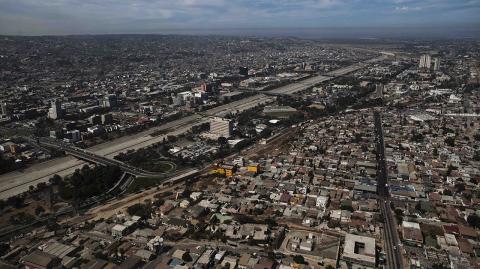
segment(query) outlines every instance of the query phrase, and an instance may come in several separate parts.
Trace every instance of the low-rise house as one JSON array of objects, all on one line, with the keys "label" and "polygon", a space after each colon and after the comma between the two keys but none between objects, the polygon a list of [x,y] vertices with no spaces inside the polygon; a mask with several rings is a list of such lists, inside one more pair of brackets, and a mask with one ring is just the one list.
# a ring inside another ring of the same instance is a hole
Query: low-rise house
[{"label": "low-rise house", "polygon": [[21,262],[24,266],[25,269],[49,269],[54,268],[59,264],[60,260],[56,257],[53,255],[44,252],[39,250],[35,250],[35,251],[21,258]]}]

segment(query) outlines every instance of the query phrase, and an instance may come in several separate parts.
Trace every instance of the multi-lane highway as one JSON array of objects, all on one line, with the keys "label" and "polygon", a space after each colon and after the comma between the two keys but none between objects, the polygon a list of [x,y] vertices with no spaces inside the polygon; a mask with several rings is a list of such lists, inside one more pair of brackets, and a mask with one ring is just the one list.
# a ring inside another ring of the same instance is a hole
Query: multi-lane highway
[{"label": "multi-lane highway", "polygon": [[392,269],[403,268],[402,257],[400,250],[401,246],[396,227],[397,227],[396,221],[390,207],[390,197],[388,187],[388,176],[385,155],[384,136],[380,112],[376,111],[374,114],[375,136],[376,140],[377,162],[377,181],[378,203],[379,201],[381,211],[384,217],[384,246],[386,253],[387,268]]},{"label": "multi-lane highway", "polygon": [[[208,116],[224,116],[230,113],[235,113],[243,111],[259,105],[264,105],[275,101],[274,97],[259,93],[259,94],[252,96],[204,111],[202,114],[194,114],[162,125],[137,134],[127,136],[111,141],[89,148],[89,152],[108,158],[112,158],[119,153],[146,147],[156,143],[162,142],[164,138],[170,135],[178,135],[186,132],[190,130],[192,126],[208,122]],[[0,199],[5,199],[23,192],[27,191],[31,185],[35,186],[39,183],[46,182],[55,174],[62,176],[71,175],[76,169],[79,169],[86,163],[71,156],[67,156],[35,165],[21,171],[16,171],[11,173],[0,175]],[[373,63],[383,59],[387,56],[381,56],[365,62],[357,64],[321,75],[316,76],[268,91],[269,93],[291,94],[298,93],[323,82],[342,76],[360,69],[364,67],[369,63]],[[161,132],[163,135],[151,136],[153,132]]]},{"label": "multi-lane highway", "polygon": [[106,165],[117,166],[125,172],[135,176],[156,176],[163,175],[166,173],[156,173],[143,170],[120,161],[110,158],[96,154],[88,150],[78,148],[66,143],[60,141],[56,141],[49,139],[42,138],[38,141],[41,145],[54,148],[59,150],[64,151],[68,154],[76,157],[80,159],[99,164]]}]

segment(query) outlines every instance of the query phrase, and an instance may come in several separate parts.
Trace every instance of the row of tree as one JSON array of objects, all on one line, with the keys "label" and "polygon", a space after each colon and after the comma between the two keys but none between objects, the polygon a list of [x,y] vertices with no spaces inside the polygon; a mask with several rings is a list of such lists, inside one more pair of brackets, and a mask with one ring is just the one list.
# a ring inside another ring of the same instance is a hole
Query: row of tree
[{"label": "row of tree", "polygon": [[51,180],[59,185],[59,193],[60,197],[66,200],[82,200],[91,197],[101,195],[115,184],[119,180],[122,175],[122,171],[116,166],[97,166],[90,168],[87,164],[81,169],[75,171],[73,175],[62,180],[59,176],[56,176]]}]

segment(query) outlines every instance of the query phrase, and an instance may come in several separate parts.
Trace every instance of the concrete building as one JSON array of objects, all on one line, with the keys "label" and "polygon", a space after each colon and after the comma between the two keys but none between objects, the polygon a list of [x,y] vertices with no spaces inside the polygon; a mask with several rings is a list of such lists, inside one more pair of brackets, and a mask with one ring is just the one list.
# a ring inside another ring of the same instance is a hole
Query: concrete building
[{"label": "concrete building", "polygon": [[218,117],[215,117],[210,120],[210,133],[218,136],[219,137],[223,137],[228,138],[232,136],[233,132],[233,121],[231,120]]},{"label": "concrete building", "polygon": [[249,68],[247,67],[239,67],[239,74],[242,76],[248,76]]},{"label": "concrete building", "polygon": [[116,224],[113,228],[112,226],[112,236],[116,238],[121,237],[126,234],[127,228],[128,227],[120,224]]},{"label": "concrete building", "polygon": [[100,115],[93,115],[89,117],[89,123],[95,125],[100,124],[102,123],[102,119]]},{"label": "concrete building", "polygon": [[296,109],[289,106],[266,106],[263,111],[263,113],[267,116],[269,116],[277,118],[288,118],[293,115],[299,112]]},{"label": "concrete building", "polygon": [[370,237],[362,236],[351,234],[346,234],[345,239],[344,251],[342,256],[342,260],[349,264],[353,264],[370,267],[374,268],[376,264],[376,258],[375,239]]},{"label": "concrete building", "polygon": [[44,251],[35,250],[35,251],[21,258],[21,262],[24,264],[24,268],[27,269],[46,269],[55,268],[59,263],[59,259],[57,258],[53,255],[43,252]]},{"label": "concrete building", "polygon": [[402,224],[402,231],[403,239],[407,242],[412,244],[415,245],[421,246],[423,243],[423,238],[420,226],[418,223],[403,221]]},{"label": "concrete building", "polygon": [[384,89],[384,85],[380,83],[378,84],[376,84],[375,97],[378,98],[383,98]]},{"label": "concrete building", "polygon": [[113,115],[109,113],[107,114],[105,114],[101,115],[101,123],[104,124],[109,124],[113,123]]},{"label": "concrete building", "polygon": [[117,104],[117,96],[114,94],[110,94],[103,97],[102,103],[103,107],[109,107],[107,108],[115,107]]},{"label": "concrete building", "polygon": [[433,71],[438,71],[440,70],[440,66],[441,62],[440,63],[440,58],[436,57],[435,59],[434,57],[433,64]]},{"label": "concrete building", "polygon": [[0,105],[0,111],[2,116],[9,116],[11,112],[10,109],[9,105],[5,102],[2,102]]},{"label": "concrete building", "polygon": [[422,69],[429,70],[431,67],[431,56],[427,54],[422,54],[420,58],[419,68]]},{"label": "concrete building", "polygon": [[48,117],[52,119],[60,119],[64,117],[64,112],[61,106],[61,102],[58,100],[53,100],[51,103],[51,108],[50,108],[48,113]]}]

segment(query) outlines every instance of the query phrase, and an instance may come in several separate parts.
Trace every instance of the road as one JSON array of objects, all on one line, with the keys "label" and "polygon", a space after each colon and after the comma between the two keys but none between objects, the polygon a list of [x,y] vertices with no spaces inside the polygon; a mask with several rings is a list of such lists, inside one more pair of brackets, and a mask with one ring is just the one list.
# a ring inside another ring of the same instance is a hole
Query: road
[{"label": "road", "polygon": [[402,257],[400,250],[401,246],[396,227],[397,227],[396,220],[390,207],[390,195],[388,189],[388,177],[385,154],[384,136],[380,112],[374,112],[375,136],[376,140],[377,162],[377,182],[378,202],[385,221],[384,226],[384,246],[387,256],[386,255],[387,268],[392,269],[403,268]]},{"label": "road", "polygon": [[[136,134],[126,136],[89,148],[92,153],[109,158],[112,158],[119,153],[147,147],[153,144],[162,142],[168,135],[177,135],[185,133],[190,130],[192,126],[210,121],[207,116],[219,116],[221,117],[233,112],[240,112],[259,105],[263,105],[274,101],[275,97],[258,94],[237,101],[210,109],[199,114],[190,115],[164,124]],[[0,199],[4,199],[27,191],[31,185],[35,186],[39,183],[48,181],[53,175],[57,174],[63,177],[72,174],[76,169],[80,169],[86,162],[68,156],[55,159],[42,163],[33,165],[23,170],[0,175]],[[318,84],[355,71],[365,67],[369,63],[373,63],[383,59],[387,56],[382,56],[357,64],[327,73],[327,74],[313,77],[268,91],[272,93],[293,94],[305,90]],[[164,134],[156,136],[150,134],[163,130]]]},{"label": "road", "polygon": [[131,175],[138,176],[157,176],[164,175],[167,173],[152,172],[146,171],[130,165],[112,158],[102,156],[94,153],[88,150],[78,148],[66,143],[59,141],[44,138],[40,138],[38,142],[42,145],[58,149],[64,151],[70,155],[74,156],[80,159],[99,164],[106,165],[117,166],[124,171]]}]

